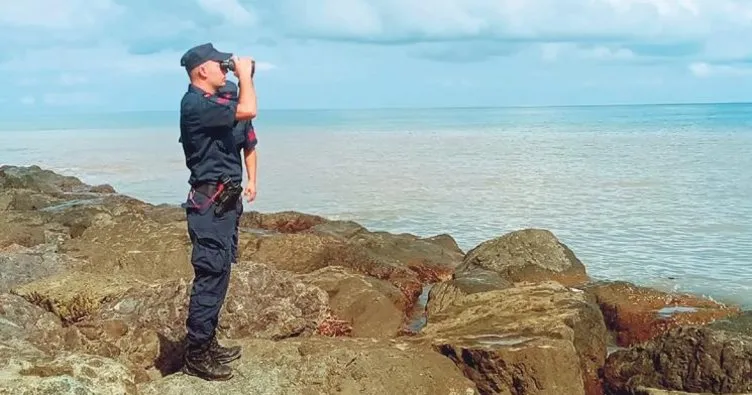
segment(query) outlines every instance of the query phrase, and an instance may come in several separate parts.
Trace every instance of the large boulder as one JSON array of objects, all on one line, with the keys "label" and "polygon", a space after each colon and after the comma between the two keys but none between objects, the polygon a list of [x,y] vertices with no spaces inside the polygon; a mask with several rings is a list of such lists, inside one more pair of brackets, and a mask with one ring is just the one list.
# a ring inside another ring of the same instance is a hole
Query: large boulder
[{"label": "large boulder", "polygon": [[45,353],[25,341],[15,339],[10,341],[0,341],[0,394],[56,394],[69,395],[80,394],[137,395],[137,389],[134,375],[126,366],[111,359],[93,355],[60,352],[53,355]]},{"label": "large boulder", "polygon": [[7,292],[16,286],[26,284],[47,277],[60,274],[81,264],[81,262],[68,256],[55,253],[54,249],[47,245],[40,245],[30,248],[17,245],[11,245],[0,251],[0,293]]},{"label": "large boulder", "polygon": [[604,375],[607,387],[613,394],[625,394],[632,393],[639,387],[698,393],[752,393],[752,337],[704,327],[690,327],[674,328],[646,343],[629,349],[616,351],[608,357],[604,370]]},{"label": "large boulder", "polygon": [[390,338],[395,337],[400,331],[405,323],[405,307],[408,303],[403,293],[389,282],[360,274],[342,267],[334,266],[329,266],[310,273],[297,276],[301,281],[315,285],[328,293],[331,307],[334,314],[341,319],[349,322],[352,327],[351,335],[357,337]]},{"label": "large boulder", "polygon": [[719,319],[735,316],[740,312],[738,307],[725,305],[708,299],[686,294],[669,293],[645,287],[641,287],[627,282],[600,282],[587,285],[583,288],[588,294],[593,295],[601,309],[607,326],[615,335],[617,346],[629,346],[647,341],[673,328],[686,325],[704,325]]},{"label": "large boulder", "polygon": [[507,289],[469,294],[456,301],[445,309],[429,317],[428,324],[416,338],[431,342],[437,350],[454,361],[477,385],[481,393],[496,394],[602,394],[598,373],[606,358],[606,330],[599,308],[589,301],[583,293],[571,290],[555,282],[543,282],[536,284],[523,284]]},{"label": "large boulder", "polygon": [[24,167],[2,165],[0,168],[0,190],[13,189],[29,190],[42,193],[46,195],[58,196],[62,196],[66,194],[107,193],[115,193],[115,191],[110,185],[98,185],[94,186],[83,183],[80,179],[72,176],[64,176],[50,170],[46,170],[35,165]]},{"label": "large boulder", "polygon": [[307,230],[317,225],[329,222],[324,218],[319,216],[302,213],[294,211],[284,211],[272,213],[263,213],[256,211],[250,211],[243,214],[240,221],[240,228],[246,228],[259,229],[273,232],[284,233],[295,233]]},{"label": "large boulder", "polygon": [[549,230],[533,229],[525,229],[508,233],[500,237],[483,242],[471,250],[465,255],[463,263],[456,270],[463,271],[475,268],[479,268],[497,272],[503,279],[512,282],[533,282],[553,280],[568,286],[585,284],[588,280],[585,267],[582,263],[568,247],[562,243]]},{"label": "large boulder", "polygon": [[456,272],[451,280],[438,283],[433,286],[429,292],[426,310],[427,317],[434,315],[446,309],[459,302],[460,304],[464,296],[476,293],[510,288],[513,284],[503,278],[496,272],[479,268],[470,268],[472,269]]},{"label": "large boulder", "polygon": [[0,296],[0,341],[21,340],[27,339],[38,344],[45,344],[48,340],[45,335],[54,333],[62,330],[62,322],[56,315],[38,306],[33,304],[20,296],[3,293]]},{"label": "large boulder", "polygon": [[[365,247],[351,243],[336,236],[308,232],[298,233],[262,235],[246,234],[241,238],[240,259],[251,260],[268,263],[280,269],[302,274],[310,273],[328,266],[341,266],[375,278],[387,281],[402,291],[409,304],[414,303],[422,291],[425,278],[421,276],[421,272],[414,270],[398,260],[385,256],[381,256]],[[408,310],[413,305],[407,305]]]},{"label": "large boulder", "polygon": [[209,382],[179,373],[138,386],[140,395],[175,395],[190,394],[221,395],[244,394],[273,395],[280,394],[295,395],[362,394],[471,395],[479,393],[474,384],[469,380],[446,358],[424,346],[385,340],[377,341],[369,339],[336,339],[318,338],[290,339],[275,342],[266,340],[243,340],[236,343],[243,347],[243,356],[233,364],[234,376],[232,380],[220,382]]},{"label": "large boulder", "polygon": [[[77,288],[74,279],[80,277],[70,275],[69,289],[61,283],[54,289],[56,293],[66,289],[72,294],[101,288],[99,303],[63,331],[56,331],[59,335],[51,346],[71,351],[84,352],[118,359],[139,370],[139,381],[152,367],[164,374],[176,370],[180,363],[191,284],[190,280],[180,279],[149,283],[132,283],[129,287],[108,293],[112,284],[104,279],[101,284],[89,283],[85,288]],[[220,336],[230,338],[258,338],[279,339],[294,336],[305,336],[317,333],[318,327],[331,317],[327,294],[319,288],[296,280],[291,274],[273,269],[261,264],[243,262],[237,264],[233,269],[228,295],[220,319],[219,328]],[[42,287],[36,292],[45,292]]]}]

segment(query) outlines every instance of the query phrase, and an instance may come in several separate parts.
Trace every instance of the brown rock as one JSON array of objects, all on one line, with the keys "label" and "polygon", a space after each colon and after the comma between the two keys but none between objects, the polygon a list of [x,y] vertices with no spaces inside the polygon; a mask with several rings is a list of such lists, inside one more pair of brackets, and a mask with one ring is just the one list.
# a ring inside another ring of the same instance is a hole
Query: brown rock
[{"label": "brown rock", "polygon": [[[163,373],[174,372],[179,366],[191,284],[190,280],[178,279],[158,283],[137,285],[101,304],[98,310],[68,328],[61,341],[65,349],[115,358],[132,366],[143,369],[155,367]],[[258,338],[279,339],[294,336],[306,336],[316,333],[319,324],[328,318],[330,313],[327,294],[318,288],[294,279],[290,274],[272,269],[264,265],[244,262],[233,267],[230,287],[220,319],[219,328],[220,336],[231,338]],[[98,288],[94,283],[89,288]]]},{"label": "brown rock", "polygon": [[54,248],[44,245],[38,245],[32,248],[28,248],[19,245],[7,246],[4,251],[0,251],[0,292],[7,292],[16,286],[29,283],[33,281],[61,273],[80,264],[81,263],[67,256],[54,253]]},{"label": "brown rock", "polygon": [[428,324],[417,338],[432,342],[438,350],[452,359],[475,382],[482,393],[507,394],[601,394],[598,372],[606,357],[606,330],[602,316],[596,305],[589,303],[583,293],[568,289],[556,282],[544,282],[537,284],[521,284],[517,287],[466,295],[444,310],[429,317]]},{"label": "brown rock", "polygon": [[240,223],[240,227],[249,228],[254,228],[283,233],[297,233],[308,229],[319,224],[327,222],[325,218],[319,216],[301,213],[294,211],[286,211],[271,213],[261,213],[257,211],[243,213]]},{"label": "brown rock", "polygon": [[4,165],[0,167],[0,189],[25,189],[40,192],[51,195],[69,192],[89,192],[92,187],[80,181],[78,178],[70,176],[64,176],[49,170],[45,170],[37,166],[20,167]]},{"label": "brown rock", "polygon": [[27,211],[36,210],[55,205],[64,201],[64,199],[27,189],[9,189],[0,192],[0,211],[11,210]]},{"label": "brown rock", "polygon": [[243,357],[233,364],[234,376],[232,380],[220,382],[209,382],[180,373],[138,386],[141,395],[174,395],[193,394],[218,395],[247,394],[269,395],[360,394],[471,395],[478,393],[474,384],[463,376],[450,360],[424,346],[393,341],[361,339],[300,338],[275,342],[266,340],[243,340],[237,343],[243,347]]},{"label": "brown rock", "polygon": [[638,387],[648,387],[658,389],[693,392],[730,393],[739,393],[752,392],[752,338],[738,334],[708,328],[692,327],[679,327],[670,330],[643,345],[615,352],[609,356],[604,369],[604,377],[609,390],[616,394],[629,393]]},{"label": "brown rock", "polygon": [[61,352],[54,355],[45,354],[27,342],[19,340],[0,341],[0,394],[113,394],[135,395],[137,390],[134,374],[121,364],[113,360],[97,356]]},{"label": "brown rock", "polygon": [[26,247],[33,247],[47,242],[47,237],[48,227],[38,213],[24,213],[11,211],[9,212],[0,212],[0,229],[3,229],[0,233],[0,249],[4,249],[15,244]]},{"label": "brown rock", "polygon": [[121,277],[132,277],[148,281],[158,278],[165,279],[192,278],[193,272],[190,262],[191,246],[185,222],[170,222],[162,223],[146,218],[142,214],[130,213],[103,213],[95,223],[85,226],[83,231],[76,237],[66,241],[61,246],[60,251],[77,258],[87,261],[86,271],[106,275],[114,279]]},{"label": "brown rock", "polygon": [[116,298],[135,285],[140,285],[136,281],[103,275],[99,275],[77,271],[70,271],[44,278],[13,288],[12,293],[23,297],[30,302],[43,307],[58,316],[64,323],[74,323],[97,311],[102,303]]},{"label": "brown rock", "polygon": [[62,329],[62,323],[58,317],[44,309],[31,303],[23,298],[19,296],[4,293],[0,295],[0,341],[8,341],[12,339],[22,340],[27,339],[31,340],[38,344],[46,341],[43,334],[58,331]]},{"label": "brown rock", "polygon": [[602,282],[588,285],[584,288],[586,292],[594,296],[602,311],[608,328],[615,333],[617,345],[626,346],[640,343],[653,338],[673,328],[684,325],[704,325],[719,319],[736,315],[740,312],[738,307],[725,305],[706,299],[691,295],[668,293],[645,287],[641,287],[625,282]]},{"label": "brown rock", "polygon": [[720,319],[707,326],[711,328],[724,330],[728,332],[733,332],[752,337],[752,311],[746,311],[742,314]]},{"label": "brown rock", "polygon": [[297,234],[279,234],[267,236],[243,235],[240,251],[240,259],[250,260],[268,263],[280,269],[302,274],[312,272],[328,266],[340,266],[349,268],[360,273],[390,282],[403,292],[409,303],[413,303],[422,292],[422,284],[417,273],[405,267],[401,262],[377,255],[360,246],[352,245],[334,236],[309,233],[299,233]]},{"label": "brown rock", "polygon": [[405,321],[405,310],[408,303],[405,297],[398,289],[388,282],[353,272],[343,267],[331,266],[298,277],[301,281],[315,285],[328,293],[331,307],[334,314],[352,325],[351,336],[362,337],[389,338],[396,336]]},{"label": "brown rock", "polygon": [[455,273],[452,280],[441,282],[434,285],[429,292],[426,312],[428,317],[438,313],[456,304],[461,302],[464,296],[476,293],[505,289],[511,287],[511,283],[501,278],[499,274],[495,272],[478,268],[472,269]]},{"label": "brown rock", "polygon": [[558,240],[550,231],[538,229],[525,229],[506,234],[500,237],[483,242],[467,253],[462,264],[456,271],[462,271],[474,268],[480,268],[497,272],[504,279],[511,282],[518,282],[527,281],[534,282],[551,280],[556,281],[568,286],[583,284],[588,281],[585,267],[569,248]]}]

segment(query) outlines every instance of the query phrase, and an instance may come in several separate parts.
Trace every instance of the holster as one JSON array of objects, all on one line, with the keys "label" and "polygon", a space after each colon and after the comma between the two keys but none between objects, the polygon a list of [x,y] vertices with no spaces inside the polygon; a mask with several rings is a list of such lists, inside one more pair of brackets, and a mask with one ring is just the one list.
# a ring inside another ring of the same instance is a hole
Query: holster
[{"label": "holster", "polygon": [[226,181],[222,182],[223,188],[217,197],[215,204],[215,215],[220,216],[226,212],[232,210],[236,207],[237,203],[241,196],[242,192],[242,186],[238,183],[233,182],[227,179]]}]

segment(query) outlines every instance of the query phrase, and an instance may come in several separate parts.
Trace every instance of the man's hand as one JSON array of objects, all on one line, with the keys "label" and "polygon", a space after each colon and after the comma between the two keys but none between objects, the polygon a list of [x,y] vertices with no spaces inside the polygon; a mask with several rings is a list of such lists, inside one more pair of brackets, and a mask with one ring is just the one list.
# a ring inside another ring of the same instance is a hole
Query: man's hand
[{"label": "man's hand", "polygon": [[253,202],[255,200],[256,194],[256,187],[255,182],[248,182],[248,183],[245,188],[243,193],[249,203]]},{"label": "man's hand", "polygon": [[241,76],[250,76],[252,66],[253,62],[253,59],[249,57],[235,57],[235,69],[234,74],[237,78],[241,78]]}]

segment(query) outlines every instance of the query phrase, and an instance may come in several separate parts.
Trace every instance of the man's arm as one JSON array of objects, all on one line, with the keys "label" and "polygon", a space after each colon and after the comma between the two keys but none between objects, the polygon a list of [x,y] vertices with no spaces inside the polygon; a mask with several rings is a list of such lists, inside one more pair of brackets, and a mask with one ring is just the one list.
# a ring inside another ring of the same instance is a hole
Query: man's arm
[{"label": "man's arm", "polygon": [[245,134],[245,143],[243,147],[244,151],[244,159],[248,181],[247,185],[244,192],[249,202],[253,201],[256,195],[257,167],[257,152],[256,147],[258,143],[254,127],[250,121],[248,121],[248,128]]},{"label": "man's arm", "polygon": [[257,151],[255,148],[249,149],[244,149],[245,163],[248,181],[246,186],[244,189],[244,194],[249,203],[250,202],[254,201],[256,196],[256,188],[257,158]]},{"label": "man's arm", "polygon": [[242,58],[235,64],[237,64],[235,73],[238,78],[239,94],[239,98],[235,118],[238,120],[250,120],[256,117],[257,111],[257,101],[253,81],[250,74],[251,70],[251,60],[248,58]]}]

